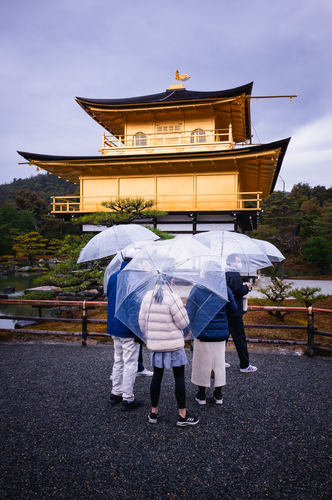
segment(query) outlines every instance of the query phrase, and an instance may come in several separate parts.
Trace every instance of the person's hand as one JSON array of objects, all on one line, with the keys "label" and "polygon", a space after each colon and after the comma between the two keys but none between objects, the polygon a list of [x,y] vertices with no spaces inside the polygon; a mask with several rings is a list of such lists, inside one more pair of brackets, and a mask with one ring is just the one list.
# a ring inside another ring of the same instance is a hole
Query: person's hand
[{"label": "person's hand", "polygon": [[247,283],[243,283],[248,287],[249,291],[251,291],[251,283],[249,282],[245,282]]}]

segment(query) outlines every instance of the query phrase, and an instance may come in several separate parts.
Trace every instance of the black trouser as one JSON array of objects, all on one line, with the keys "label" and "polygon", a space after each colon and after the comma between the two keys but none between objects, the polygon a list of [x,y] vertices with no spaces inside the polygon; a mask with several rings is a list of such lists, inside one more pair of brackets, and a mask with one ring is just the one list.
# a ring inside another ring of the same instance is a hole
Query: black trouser
[{"label": "black trouser", "polygon": [[[186,408],[185,403],[185,390],[184,369],[184,365],[178,367],[173,367],[173,372],[175,380],[175,394],[179,409],[183,409]],[[151,382],[150,392],[151,398],[151,403],[153,408],[158,407],[158,403],[160,394],[161,381],[163,376],[164,368],[160,368],[154,367],[154,373]]]},{"label": "black trouser", "polygon": [[140,344],[140,347],[138,359],[138,372],[142,372],[144,370],[143,359],[143,354],[142,350],[143,344]]},{"label": "black trouser", "polygon": [[233,339],[240,361],[240,368],[247,368],[249,365],[249,356],[247,346],[246,336],[242,317],[228,316],[228,322],[229,332]]},{"label": "black trouser", "polygon": [[[205,398],[205,393],[206,387],[202,386],[198,386],[199,392],[198,390],[199,395],[204,396]],[[214,387],[214,394],[215,396],[221,394],[221,392],[222,386],[218,387]]]}]

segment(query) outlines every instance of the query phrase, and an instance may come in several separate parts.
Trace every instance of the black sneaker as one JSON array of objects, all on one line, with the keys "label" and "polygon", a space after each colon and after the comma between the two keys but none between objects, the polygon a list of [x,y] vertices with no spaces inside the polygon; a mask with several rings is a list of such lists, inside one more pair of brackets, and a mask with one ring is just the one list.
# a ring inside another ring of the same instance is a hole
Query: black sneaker
[{"label": "black sneaker", "polygon": [[223,404],[223,400],[222,393],[220,392],[214,392],[214,397],[216,404],[220,405]]},{"label": "black sneaker", "polygon": [[154,424],[156,424],[157,423],[159,418],[159,414],[153,413],[149,413],[148,416],[148,422]]},{"label": "black sneaker", "polygon": [[135,400],[131,402],[124,400],[122,403],[122,408],[120,408],[124,411],[130,411],[142,406],[143,402],[139,400]]},{"label": "black sneaker", "polygon": [[196,395],[195,398],[195,399],[199,405],[205,405],[206,403],[206,398],[205,393],[203,393],[199,391]]},{"label": "black sneaker", "polygon": [[199,421],[200,420],[195,417],[191,416],[187,413],[186,417],[181,417],[179,414],[178,416],[176,425],[181,427],[190,426],[198,424]]},{"label": "black sneaker", "polygon": [[113,406],[114,405],[118,404],[122,402],[122,396],[118,395],[111,394],[110,402]]}]

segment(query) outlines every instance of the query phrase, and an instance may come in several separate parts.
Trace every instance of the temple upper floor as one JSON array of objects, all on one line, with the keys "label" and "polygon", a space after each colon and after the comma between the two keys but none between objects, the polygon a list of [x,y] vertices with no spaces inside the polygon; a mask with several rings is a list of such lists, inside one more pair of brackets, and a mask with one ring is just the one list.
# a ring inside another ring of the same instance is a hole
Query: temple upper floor
[{"label": "temple upper floor", "polygon": [[133,121],[128,123],[126,129],[126,134],[116,137],[112,135],[107,135],[104,131],[102,137],[102,148],[98,150],[104,155],[167,153],[177,152],[212,151],[218,149],[233,149],[235,145],[233,138],[231,123],[226,129],[216,129],[212,120],[208,118],[189,122],[167,121],[162,121],[155,123]]},{"label": "temple upper floor", "polygon": [[234,148],[236,144],[247,144],[251,142],[250,114],[250,100],[252,83],[238,88],[222,91],[206,92],[188,91],[182,86],[172,86],[163,93],[124,99],[93,99],[77,98],[76,100],[87,113],[105,129],[102,138],[102,147],[98,150],[104,155],[166,153],[179,152],[225,150]]}]

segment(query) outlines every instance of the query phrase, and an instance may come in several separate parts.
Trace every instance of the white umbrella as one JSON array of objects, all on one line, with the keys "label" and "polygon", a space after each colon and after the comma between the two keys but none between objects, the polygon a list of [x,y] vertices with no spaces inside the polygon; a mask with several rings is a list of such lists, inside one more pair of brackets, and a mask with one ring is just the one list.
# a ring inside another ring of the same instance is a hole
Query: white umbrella
[{"label": "white umbrella", "polygon": [[[148,329],[141,330],[139,319],[143,301],[151,301],[151,306],[157,299],[156,294],[162,297],[164,293],[168,296],[172,310],[176,310],[181,317],[183,313],[183,304],[186,303],[191,290],[196,286],[206,291],[205,302],[197,306],[195,315],[190,320],[190,324],[186,323],[194,336],[198,335],[227,301],[227,289],[225,275],[221,267],[221,256],[188,236],[145,245],[141,250],[118,275],[116,307],[115,316],[146,343],[148,333]],[[164,334],[172,336],[172,331],[168,331],[163,324]],[[204,277],[200,272],[204,269]],[[149,317],[149,306],[147,312]]]},{"label": "white umbrella", "polygon": [[271,243],[267,241],[254,238],[252,238],[252,242],[253,241],[262,248],[265,253],[266,253],[268,257],[271,262],[281,262],[286,259],[276,246]]},{"label": "white umbrella", "polygon": [[223,268],[226,269],[228,264],[227,259],[230,255],[234,254],[240,257],[242,264],[242,269],[241,273],[251,274],[256,272],[259,269],[271,266],[271,262],[265,252],[255,243],[254,240],[245,235],[238,233],[227,231],[207,231],[209,232],[200,233],[193,236],[194,239],[204,244],[221,255],[223,259]]},{"label": "white umbrella", "polygon": [[142,226],[134,224],[129,224],[127,225],[117,225],[109,228],[101,232],[92,238],[88,243],[81,251],[77,263],[80,263],[103,258],[114,255],[119,251],[131,244],[135,244],[135,242],[144,240],[153,241],[160,238],[148,229]]}]

